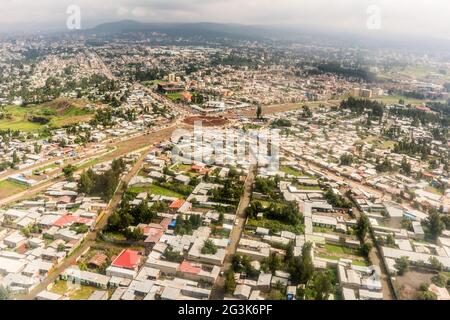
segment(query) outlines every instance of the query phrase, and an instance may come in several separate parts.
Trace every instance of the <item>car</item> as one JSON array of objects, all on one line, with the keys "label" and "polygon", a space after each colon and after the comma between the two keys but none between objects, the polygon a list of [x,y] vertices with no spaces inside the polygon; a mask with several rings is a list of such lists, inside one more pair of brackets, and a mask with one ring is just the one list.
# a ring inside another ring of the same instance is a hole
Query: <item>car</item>
[{"label": "car", "polygon": [[239,224],[239,219],[236,219],[234,223],[235,226],[238,226]]}]

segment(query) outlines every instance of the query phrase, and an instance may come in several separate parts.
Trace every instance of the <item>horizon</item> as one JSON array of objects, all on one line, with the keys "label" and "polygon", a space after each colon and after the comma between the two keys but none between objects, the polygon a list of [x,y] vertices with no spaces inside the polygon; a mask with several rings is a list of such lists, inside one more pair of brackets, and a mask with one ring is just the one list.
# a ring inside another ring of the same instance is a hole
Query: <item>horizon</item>
[{"label": "horizon", "polygon": [[[382,0],[345,0],[338,4],[331,0],[321,0],[313,2],[285,0],[279,1],[275,7],[270,5],[270,1],[262,0],[240,3],[236,0],[227,1],[221,0],[206,1],[202,0],[191,1],[168,0],[164,1],[158,0],[147,1],[137,0],[119,0],[90,2],[86,0],[70,1],[42,0],[37,4],[30,0],[8,1],[2,8],[4,15],[0,23],[0,34],[21,33],[36,33],[59,32],[67,30],[66,24],[74,6],[79,12],[80,29],[89,29],[101,24],[129,20],[145,23],[206,23],[235,24],[249,26],[274,26],[291,27],[336,33],[349,33],[362,36],[374,36],[379,38],[400,37],[430,38],[450,40],[450,23],[446,17],[450,9],[450,3],[443,0],[432,0],[433,4],[425,0],[417,0],[412,6],[410,1],[400,0],[395,2]],[[408,15],[404,13],[404,7],[408,7]]]}]

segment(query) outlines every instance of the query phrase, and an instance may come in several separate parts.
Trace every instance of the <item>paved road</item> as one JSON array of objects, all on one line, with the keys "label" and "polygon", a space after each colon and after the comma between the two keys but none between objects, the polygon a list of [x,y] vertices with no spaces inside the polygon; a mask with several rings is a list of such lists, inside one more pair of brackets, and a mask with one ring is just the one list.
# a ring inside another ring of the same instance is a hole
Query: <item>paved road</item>
[{"label": "paved road", "polygon": [[[253,188],[253,184],[255,177],[256,170],[256,166],[251,166],[246,180],[244,186],[244,192],[240,200],[236,213],[236,219],[238,219],[238,223],[234,225],[232,230],[230,234],[230,243],[227,249],[227,253],[224,264],[221,270],[224,272],[228,270],[231,266],[232,258],[235,254],[242,234],[245,227],[245,223],[247,218],[246,210],[249,205],[251,198]],[[224,289],[224,277],[220,276],[217,280],[212,290],[211,295],[211,299],[216,300],[222,300],[225,294]]]},{"label": "paved road", "polygon": [[[146,147],[152,144],[167,140],[172,135],[173,131],[180,127],[178,121],[173,124],[170,124],[166,127],[155,131],[142,134],[129,139],[117,141],[109,145],[117,148],[113,152],[107,153],[103,156],[100,157],[102,162],[114,159],[135,151]],[[13,203],[17,201],[31,198],[43,191],[55,183],[63,180],[63,177],[59,177],[39,184],[19,193],[10,196],[2,199],[0,199],[0,206],[4,206]],[[99,156],[96,154],[92,154],[87,157],[74,161],[76,162],[69,162],[74,165],[83,162],[88,161]],[[59,168],[51,173],[52,176],[60,174],[63,168]],[[23,171],[30,170],[28,169]]]},{"label": "paved road", "polygon": [[151,147],[147,147],[142,153],[140,157],[122,180],[118,187],[116,192],[109,204],[107,209],[97,224],[94,231],[89,232],[82,244],[68,257],[59,265],[35,288],[28,294],[17,298],[21,300],[33,300],[39,292],[46,290],[49,285],[58,279],[61,273],[70,266],[76,264],[76,262],[82,255],[86,251],[94,244],[97,237],[97,233],[103,229],[107,224],[108,220],[111,215],[117,208],[120,203],[123,193],[122,185],[130,183],[128,182],[138,173],[147,154]]}]

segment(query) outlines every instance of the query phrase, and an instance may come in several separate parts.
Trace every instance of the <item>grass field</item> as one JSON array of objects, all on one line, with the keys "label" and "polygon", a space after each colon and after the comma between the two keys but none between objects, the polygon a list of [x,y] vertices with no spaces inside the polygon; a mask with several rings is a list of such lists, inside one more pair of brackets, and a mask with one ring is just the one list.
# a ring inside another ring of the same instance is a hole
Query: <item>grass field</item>
[{"label": "grass field", "polygon": [[[7,130],[5,129],[18,130],[28,132],[35,131],[42,129],[48,126],[52,128],[56,128],[82,121],[87,121],[91,119],[93,115],[93,112],[84,108],[85,103],[83,101],[58,99],[54,101],[39,105],[19,106],[5,106],[0,108],[0,113],[3,114],[3,119],[0,119],[0,129]],[[47,124],[42,124],[29,121],[32,116],[44,117],[50,120]]]},{"label": "grass field", "polygon": [[301,224],[296,225],[292,225],[286,224],[276,220],[272,220],[264,218],[260,219],[254,219],[250,218],[248,221],[248,225],[250,226],[257,227],[261,227],[269,229],[273,233],[279,232],[284,230],[292,232],[296,234],[302,234],[304,231],[304,226]]},{"label": "grass field", "polygon": [[348,254],[353,255],[358,253],[353,249],[348,248],[346,247],[328,244],[325,245],[325,250],[330,253],[341,254],[343,255]]},{"label": "grass field", "polygon": [[438,195],[442,195],[440,196],[444,195],[440,190],[434,187],[430,186],[428,187],[427,188],[426,186],[425,191]]},{"label": "grass field", "polygon": [[0,181],[0,199],[5,198],[14,194],[19,193],[26,190],[27,186],[22,184],[7,180],[2,180],[4,181]]},{"label": "grass field", "polygon": [[167,98],[175,102],[177,102],[182,100],[182,94],[177,92],[175,93],[169,93],[165,95]]},{"label": "grass field", "polygon": [[280,171],[284,172],[285,174],[292,175],[296,177],[300,177],[302,174],[303,173],[291,167],[287,166],[282,166],[281,168],[280,166]]},{"label": "grass field", "polygon": [[136,193],[146,192],[150,194],[166,196],[171,197],[184,198],[184,196],[171,190],[154,185],[148,185],[150,186],[142,187],[132,187],[128,190],[131,192]]},{"label": "grass field", "polygon": [[67,294],[71,300],[87,300],[96,289],[97,288],[81,285],[74,285],[73,287],[68,285],[67,281],[59,280],[52,287],[51,292],[63,295]]},{"label": "grass field", "polygon": [[410,98],[404,96],[397,95],[393,96],[385,96],[372,98],[371,100],[375,100],[381,102],[385,104],[398,104],[400,99],[404,100],[405,104],[407,104],[418,105],[430,100],[425,100]]},{"label": "grass field", "polygon": [[440,73],[438,67],[433,67],[418,65],[410,65],[402,68],[398,67],[396,68],[392,68],[388,71],[382,72],[377,76],[381,79],[391,80],[396,79],[411,80],[415,79],[421,81],[428,81],[433,80],[441,84],[450,81],[450,74],[447,69],[447,73],[445,74]]}]

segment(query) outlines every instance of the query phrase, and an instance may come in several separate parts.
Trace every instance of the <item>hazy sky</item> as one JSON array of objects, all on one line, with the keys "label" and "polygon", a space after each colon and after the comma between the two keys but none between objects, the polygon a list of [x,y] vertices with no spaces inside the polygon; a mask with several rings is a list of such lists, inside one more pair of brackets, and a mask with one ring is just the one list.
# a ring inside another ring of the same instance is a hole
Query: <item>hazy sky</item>
[{"label": "hazy sky", "polygon": [[[445,0],[0,0],[1,15],[0,28],[1,32],[25,30],[64,29],[68,15],[66,11],[69,5],[78,5],[81,10],[81,28],[91,27],[102,22],[129,19],[151,22],[230,22],[248,24],[291,24],[324,29],[362,32],[422,35],[450,39],[450,0]],[[367,29],[368,9],[372,4],[380,8],[381,28],[373,30]]]}]

